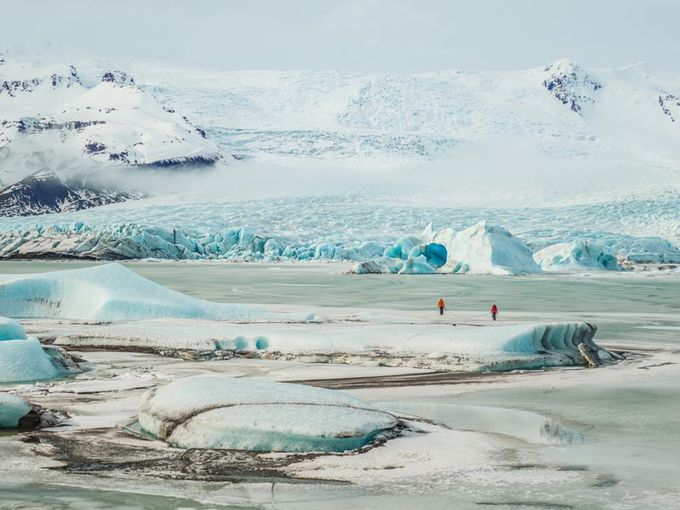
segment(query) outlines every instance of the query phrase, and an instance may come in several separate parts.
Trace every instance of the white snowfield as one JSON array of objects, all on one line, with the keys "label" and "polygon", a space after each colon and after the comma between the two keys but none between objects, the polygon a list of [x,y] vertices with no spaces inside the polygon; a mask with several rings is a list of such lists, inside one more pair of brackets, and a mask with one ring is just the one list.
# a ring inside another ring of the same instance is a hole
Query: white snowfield
[{"label": "white snowfield", "polygon": [[394,428],[398,421],[392,414],[378,410],[363,401],[339,392],[307,386],[256,380],[247,380],[215,375],[180,378],[167,385],[149,390],[142,399],[138,415],[139,423],[144,430],[174,446],[185,448],[219,448],[258,451],[306,452],[313,451],[323,452],[352,450],[362,447],[374,439],[380,432]]},{"label": "white snowfield", "polygon": [[[203,131],[193,126],[183,117],[170,108],[164,107],[149,94],[137,87],[132,77],[121,71],[105,71],[99,84],[91,87],[84,86],[74,66],[43,68],[29,64],[6,61],[0,63],[0,150],[3,162],[0,173],[11,174],[33,164],[37,153],[43,161],[51,161],[50,169],[65,162],[87,161],[139,165],[165,165],[215,162],[221,155],[216,145],[205,138]],[[12,182],[5,174],[1,180]],[[25,175],[11,175],[15,180]]]},{"label": "white snowfield", "polygon": [[266,319],[311,320],[314,315],[276,314],[255,306],[213,303],[190,297],[154,283],[117,263],[113,263],[82,269],[23,275],[0,275],[0,309],[9,316],[20,318],[54,318],[105,321],[136,320],[165,317],[215,319]]},{"label": "white snowfield", "polygon": [[13,429],[17,427],[19,420],[29,412],[33,408],[30,404],[24,400],[16,396],[4,393],[0,393],[0,429]]},{"label": "white snowfield", "polygon": [[33,337],[27,337],[22,326],[15,320],[0,317],[0,383],[23,382],[48,379],[69,373],[58,351],[50,351],[51,355],[45,352],[37,338]]}]

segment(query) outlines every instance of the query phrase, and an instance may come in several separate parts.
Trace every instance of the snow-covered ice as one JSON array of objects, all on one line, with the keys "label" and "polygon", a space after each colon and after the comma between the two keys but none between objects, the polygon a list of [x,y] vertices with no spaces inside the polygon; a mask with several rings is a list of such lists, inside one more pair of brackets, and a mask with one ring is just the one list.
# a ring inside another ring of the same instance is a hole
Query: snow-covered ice
[{"label": "snow-covered ice", "polygon": [[20,419],[28,413],[33,408],[30,404],[24,400],[16,396],[4,393],[0,393],[0,429],[7,428],[16,428]]},{"label": "snow-covered ice", "polygon": [[396,427],[397,419],[389,413],[377,410],[360,400],[338,392],[307,386],[211,375],[178,379],[165,386],[150,390],[143,397],[138,416],[141,428],[172,445],[184,448],[218,448],[263,451],[303,452],[308,451],[342,451],[356,449],[370,442],[379,432]]},{"label": "snow-covered ice", "polygon": [[[0,307],[6,315],[13,317],[54,318],[106,321],[123,320],[135,320],[164,317],[218,319],[271,319],[282,316],[294,321],[295,315],[278,315],[255,306],[213,303],[194,298],[161,286],[116,263],[112,263],[83,269],[57,271],[39,274],[17,275],[0,275]],[[312,319],[311,315],[300,314],[298,320]]]},{"label": "snow-covered ice", "polygon": [[579,322],[541,324],[533,323],[483,327],[477,326],[453,326],[449,324],[333,322],[310,324],[261,323],[251,324],[188,320],[155,320],[96,326],[80,326],[56,339],[57,345],[80,346],[150,348],[160,350],[233,351],[269,359],[298,359],[307,361],[361,364],[378,362],[384,365],[450,370],[502,370],[539,368],[549,366],[584,365],[577,344],[584,343],[600,354],[604,362],[610,359],[608,353],[593,341],[596,328],[590,324]]}]

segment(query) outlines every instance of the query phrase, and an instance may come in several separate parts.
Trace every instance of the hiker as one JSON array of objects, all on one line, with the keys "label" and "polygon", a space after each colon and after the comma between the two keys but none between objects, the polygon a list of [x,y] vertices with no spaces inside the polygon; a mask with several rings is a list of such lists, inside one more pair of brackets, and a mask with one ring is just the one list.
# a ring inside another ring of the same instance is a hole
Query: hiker
[{"label": "hiker", "polygon": [[437,307],[439,308],[440,315],[443,315],[444,311],[444,310],[446,306],[445,302],[443,298],[440,298],[437,303]]},{"label": "hiker", "polygon": [[498,312],[498,308],[496,304],[493,304],[491,308],[491,313],[493,321],[496,321],[497,319]]}]

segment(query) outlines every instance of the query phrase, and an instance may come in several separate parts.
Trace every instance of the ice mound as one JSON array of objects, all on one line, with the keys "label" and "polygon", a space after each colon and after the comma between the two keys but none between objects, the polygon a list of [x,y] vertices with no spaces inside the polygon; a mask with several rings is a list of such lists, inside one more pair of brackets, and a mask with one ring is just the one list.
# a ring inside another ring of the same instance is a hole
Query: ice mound
[{"label": "ice mound", "polygon": [[619,271],[623,269],[617,258],[606,248],[592,242],[579,240],[568,243],[560,243],[549,246],[535,253],[533,257],[543,271],[554,272],[580,271],[587,269],[593,269]]},{"label": "ice mound", "polygon": [[18,427],[19,421],[20,419],[32,410],[32,406],[27,402],[20,398],[9,394],[0,394],[0,429],[14,429]]},{"label": "ice mound", "polygon": [[351,268],[350,272],[356,274],[370,274],[393,273],[397,273],[404,267],[404,260],[397,258],[381,257],[376,259],[360,262],[356,264]]},{"label": "ice mound", "polygon": [[481,274],[506,275],[537,273],[541,270],[533,259],[531,249],[522,241],[516,238],[508,231],[502,227],[489,224],[485,220],[452,236],[448,230],[439,235],[434,235],[434,241],[445,245],[448,253],[448,260],[440,271],[445,272]]},{"label": "ice mound", "polygon": [[58,368],[58,362],[45,352],[37,338],[27,338],[23,328],[18,322],[0,316],[0,383],[15,382],[22,382],[54,378],[62,373]]},{"label": "ice mound", "polygon": [[[276,315],[254,306],[213,303],[194,298],[169,289],[152,282],[119,264],[113,263],[82,269],[58,271],[45,273],[20,275],[0,275],[0,310],[13,317],[52,318],[82,320],[114,321],[121,320],[135,320],[166,317],[216,319],[243,319],[272,318]],[[311,315],[300,319],[311,319]]]},{"label": "ice mound", "polygon": [[303,452],[310,451],[344,451],[359,448],[370,442],[381,432],[395,427],[398,421],[393,415],[375,409],[362,401],[339,392],[306,386],[248,379],[238,379],[214,375],[202,375],[176,380],[165,386],[152,389],[143,396],[139,412],[139,423],[144,430],[174,446],[185,448],[210,448],[261,451]]}]

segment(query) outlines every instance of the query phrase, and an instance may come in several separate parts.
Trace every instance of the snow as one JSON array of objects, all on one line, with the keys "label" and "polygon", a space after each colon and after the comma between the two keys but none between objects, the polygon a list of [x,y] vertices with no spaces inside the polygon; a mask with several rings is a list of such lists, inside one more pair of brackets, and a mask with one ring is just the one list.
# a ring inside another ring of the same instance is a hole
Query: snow
[{"label": "snow", "polygon": [[16,428],[21,417],[27,414],[32,408],[30,404],[24,400],[16,396],[4,393],[0,393],[0,429],[12,428]]},{"label": "snow", "polygon": [[178,379],[165,386],[151,390],[144,395],[139,412],[139,422],[143,429],[174,446],[185,448],[219,448],[258,451],[281,451],[294,452],[317,451],[342,451],[355,449],[369,443],[379,432],[396,427],[397,419],[389,413],[377,410],[360,400],[338,392],[306,386],[265,381],[238,379],[212,375]]},{"label": "snow", "polygon": [[[191,297],[158,285],[117,263],[112,263],[83,269],[69,270],[23,275],[0,275],[0,308],[6,314],[13,317],[56,318],[105,321],[124,320],[136,320],[163,317],[219,319],[274,319],[277,315],[255,306],[212,303]],[[300,315],[299,320],[311,319],[310,315]],[[294,320],[296,315],[282,316]]]},{"label": "snow", "polygon": [[594,243],[586,241],[574,241],[569,243],[560,243],[546,247],[534,254],[534,259],[543,271],[552,272],[580,271],[590,269],[619,271],[623,269],[616,257],[606,248]]}]

